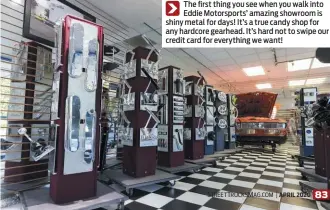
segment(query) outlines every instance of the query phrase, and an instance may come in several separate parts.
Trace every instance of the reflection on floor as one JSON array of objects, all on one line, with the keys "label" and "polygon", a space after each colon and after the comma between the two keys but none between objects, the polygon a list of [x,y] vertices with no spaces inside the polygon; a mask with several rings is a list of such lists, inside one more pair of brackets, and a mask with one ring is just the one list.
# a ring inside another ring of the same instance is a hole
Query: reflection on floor
[{"label": "reflection on floor", "polygon": [[[300,173],[294,169],[299,166],[297,162],[291,158],[292,151],[283,145],[279,151],[275,153],[268,151],[256,150],[258,151],[249,150],[233,155],[218,163],[218,167],[206,167],[196,173],[188,173],[190,172],[179,173],[181,179],[177,181],[175,186],[171,187],[164,184],[156,184],[134,190],[134,194],[125,203],[125,210],[152,210],[157,209],[170,210],[174,209],[185,210],[210,210],[214,209],[229,210],[309,210],[318,209],[316,202],[308,195],[301,192],[299,182],[302,178]],[[124,190],[115,184],[111,185],[126,194]],[[285,197],[283,193],[287,193]]]}]

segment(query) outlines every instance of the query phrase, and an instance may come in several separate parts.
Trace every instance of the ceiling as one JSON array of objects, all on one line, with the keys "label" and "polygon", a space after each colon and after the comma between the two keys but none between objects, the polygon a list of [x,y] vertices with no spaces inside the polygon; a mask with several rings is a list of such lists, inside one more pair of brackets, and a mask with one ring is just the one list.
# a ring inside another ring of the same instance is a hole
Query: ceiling
[{"label": "ceiling", "polygon": [[[330,67],[309,69],[304,71],[289,72],[287,69],[288,65],[287,61],[299,60],[314,57],[316,48],[279,48],[275,49],[275,54],[278,62],[276,66],[273,48],[267,48],[192,48],[188,49],[174,48],[161,49],[161,59],[160,66],[174,65],[184,70],[185,75],[196,75],[199,70],[206,78],[208,83],[219,89],[229,92],[238,93],[257,91],[256,84],[271,83],[272,88],[264,90],[278,93],[280,97],[292,97],[292,93],[301,86],[288,87],[289,80],[305,80],[311,78],[326,78],[323,84],[317,86],[320,92],[330,92]],[[99,0],[88,0],[93,4],[100,9],[119,20],[128,26],[130,32],[129,36],[132,37],[140,34],[144,34],[156,43],[157,47],[161,48],[161,16],[162,12],[161,5],[161,0],[145,0],[141,1],[137,4],[135,0],[123,0],[113,1],[109,4]],[[256,66],[263,66],[266,75],[249,77],[241,69]]]}]

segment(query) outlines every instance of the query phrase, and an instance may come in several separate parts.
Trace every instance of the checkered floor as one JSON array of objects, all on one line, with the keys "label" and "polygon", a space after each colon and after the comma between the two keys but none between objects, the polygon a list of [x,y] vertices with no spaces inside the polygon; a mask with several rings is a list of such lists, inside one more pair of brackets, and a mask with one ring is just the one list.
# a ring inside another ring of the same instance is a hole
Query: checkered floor
[{"label": "checkered floor", "polygon": [[[152,210],[157,209],[170,210],[175,209],[186,210],[210,210],[214,209],[231,210],[261,210],[265,209],[270,210],[307,210],[318,209],[316,202],[309,197],[300,198],[294,197],[285,197],[279,196],[281,192],[291,192],[297,194],[301,192],[299,182],[302,178],[300,173],[295,170],[298,165],[297,161],[293,160],[288,149],[285,148],[275,153],[264,151],[258,151],[249,150],[233,155],[218,163],[218,167],[205,167],[201,171],[194,173],[185,172],[179,174],[181,177],[172,188],[163,184],[156,184],[137,189],[136,188],[129,200],[125,202],[125,209],[130,210]],[[229,196],[227,192],[240,193],[251,193],[255,196],[242,196],[237,197]],[[119,190],[122,190],[118,185],[111,185]],[[259,197],[256,195],[268,195],[268,197]],[[125,194],[125,191],[121,191]]]}]

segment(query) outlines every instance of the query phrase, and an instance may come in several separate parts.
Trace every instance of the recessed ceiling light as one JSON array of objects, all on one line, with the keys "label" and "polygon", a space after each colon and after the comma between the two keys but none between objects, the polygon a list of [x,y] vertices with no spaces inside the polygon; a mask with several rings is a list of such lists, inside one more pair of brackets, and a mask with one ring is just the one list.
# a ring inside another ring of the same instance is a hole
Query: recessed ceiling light
[{"label": "recessed ceiling light", "polygon": [[314,78],[312,79],[307,79],[306,84],[307,85],[320,84],[325,82],[326,78]]},{"label": "recessed ceiling light", "polygon": [[306,80],[291,80],[293,81],[289,81],[289,86],[303,86],[305,84]]},{"label": "recessed ceiling light", "polygon": [[269,83],[265,83],[263,84],[256,84],[257,89],[267,89],[272,88],[272,85]]},{"label": "recessed ceiling light", "polygon": [[257,66],[255,67],[243,68],[243,70],[247,76],[254,76],[265,75],[265,72],[262,66]]},{"label": "recessed ceiling light", "polygon": [[308,70],[310,68],[311,62],[314,59],[310,58],[309,59],[299,60],[291,62],[289,62],[287,63],[288,67],[288,70],[289,72],[296,71]]},{"label": "recessed ceiling light", "polygon": [[326,63],[322,63],[316,58],[314,58],[313,61],[312,67],[310,68],[319,68],[330,67],[330,64]]}]

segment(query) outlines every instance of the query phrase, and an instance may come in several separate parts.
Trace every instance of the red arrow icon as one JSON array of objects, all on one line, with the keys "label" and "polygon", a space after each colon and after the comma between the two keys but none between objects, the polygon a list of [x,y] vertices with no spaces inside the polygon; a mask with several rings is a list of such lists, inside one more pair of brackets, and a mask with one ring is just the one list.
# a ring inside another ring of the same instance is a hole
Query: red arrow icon
[{"label": "red arrow icon", "polygon": [[179,16],[180,14],[180,2],[178,1],[167,1],[166,4],[166,15],[169,16]]}]

